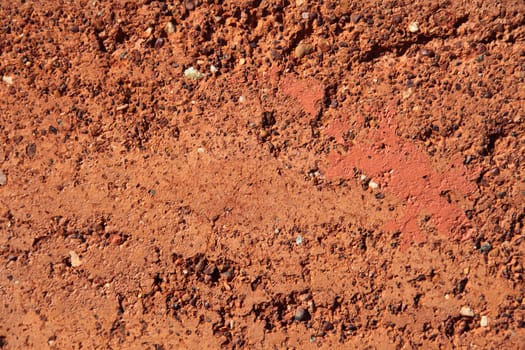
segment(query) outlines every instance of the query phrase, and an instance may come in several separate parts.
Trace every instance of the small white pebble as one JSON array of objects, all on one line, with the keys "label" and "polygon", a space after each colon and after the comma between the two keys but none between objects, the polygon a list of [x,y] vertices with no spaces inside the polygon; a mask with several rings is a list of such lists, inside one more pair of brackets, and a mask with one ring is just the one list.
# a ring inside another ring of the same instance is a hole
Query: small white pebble
[{"label": "small white pebble", "polygon": [[373,189],[378,189],[379,187],[379,186],[376,182],[372,181],[369,182],[369,187]]},{"label": "small white pebble", "polygon": [[10,76],[2,76],[2,81],[7,84],[10,85],[14,84],[13,83],[13,78]]},{"label": "small white pebble", "polygon": [[460,308],[460,314],[461,316],[470,317],[474,317],[474,312],[470,307],[464,306]]},{"label": "small white pebble", "polygon": [[409,24],[408,29],[411,33],[415,33],[419,31],[419,23],[417,22],[413,22]]},{"label": "small white pebble", "polygon": [[201,154],[205,152],[204,148],[200,147],[197,149],[197,152]]},{"label": "small white pebble", "polygon": [[168,21],[166,25],[166,30],[168,34],[174,33],[175,31],[175,26],[173,22],[172,21]]},{"label": "small white pebble", "polygon": [[360,179],[361,181],[365,181],[367,179],[366,175],[362,174],[361,173]]},{"label": "small white pebble", "polygon": [[216,66],[212,65],[210,66],[210,70],[213,74],[214,73],[218,72],[218,68]]},{"label": "small white pebble", "polygon": [[242,96],[240,96],[238,101],[241,103],[244,103],[245,101],[245,97],[241,95]]},{"label": "small white pebble", "polygon": [[480,325],[482,327],[487,327],[489,322],[488,316],[481,316]]},{"label": "small white pebble", "polygon": [[301,15],[302,18],[306,20],[309,19],[309,15],[310,16],[308,12],[303,12]]},{"label": "small white pebble", "polygon": [[408,89],[403,91],[402,94],[402,98],[405,99],[409,98],[412,94],[413,92],[412,88],[410,88]]},{"label": "small white pebble", "polygon": [[184,75],[187,79],[188,78],[195,80],[204,78],[205,75],[200,72],[193,67],[189,67],[184,71]]},{"label": "small white pebble", "polygon": [[80,258],[77,253],[73,251],[69,251],[71,266],[74,267],[78,267],[82,265]]}]

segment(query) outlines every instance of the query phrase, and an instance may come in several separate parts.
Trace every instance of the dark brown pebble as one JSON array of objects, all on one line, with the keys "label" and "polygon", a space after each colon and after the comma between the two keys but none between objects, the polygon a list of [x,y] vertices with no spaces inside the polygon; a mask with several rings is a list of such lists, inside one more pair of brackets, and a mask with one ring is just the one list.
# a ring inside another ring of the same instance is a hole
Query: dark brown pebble
[{"label": "dark brown pebble", "polygon": [[385,197],[386,196],[382,193],[378,193],[374,196],[378,199],[384,199]]},{"label": "dark brown pebble", "polygon": [[206,260],[204,259],[200,260],[195,266],[195,271],[198,272],[202,272],[204,269],[206,265]]},{"label": "dark brown pebble", "polygon": [[400,15],[394,15],[392,18],[392,19],[395,24],[399,24],[403,21],[403,17]]},{"label": "dark brown pebble", "polygon": [[164,44],[164,39],[162,38],[158,38],[155,42],[155,46],[154,44],[155,49],[160,49]]},{"label": "dark brown pebble", "polygon": [[326,333],[327,332],[334,329],[334,325],[331,322],[325,321],[323,323],[323,329]]},{"label": "dark brown pebble", "polygon": [[264,111],[262,115],[261,121],[261,125],[264,129],[266,127],[270,127],[276,123],[276,120],[274,116],[274,113],[270,111]]},{"label": "dark brown pebble", "polygon": [[456,289],[457,293],[463,293],[468,282],[468,278],[464,278],[457,282]]},{"label": "dark brown pebble", "polygon": [[217,267],[213,264],[209,264],[203,272],[207,275],[213,275],[217,271]]},{"label": "dark brown pebble", "polygon": [[174,128],[173,126],[172,132],[173,133],[171,133],[174,138],[178,139],[180,135],[180,130],[176,125]]},{"label": "dark brown pebble", "polygon": [[34,157],[36,153],[36,144],[32,143],[29,143],[26,148],[26,152],[27,156],[31,159],[34,158]]},{"label": "dark brown pebble", "polygon": [[221,275],[226,279],[226,281],[230,282],[233,279],[234,275],[234,271],[232,267],[225,272]]},{"label": "dark brown pebble", "polygon": [[185,8],[189,11],[193,10],[195,8],[195,4],[194,1],[190,0],[186,0],[185,3]]},{"label": "dark brown pebble", "polygon": [[362,17],[363,16],[359,14],[355,14],[351,16],[351,21],[355,24],[359,22],[359,21]]},{"label": "dark brown pebble", "polygon": [[420,54],[423,56],[428,57],[433,57],[435,56],[435,52],[434,51],[429,49],[424,48],[420,50]]}]

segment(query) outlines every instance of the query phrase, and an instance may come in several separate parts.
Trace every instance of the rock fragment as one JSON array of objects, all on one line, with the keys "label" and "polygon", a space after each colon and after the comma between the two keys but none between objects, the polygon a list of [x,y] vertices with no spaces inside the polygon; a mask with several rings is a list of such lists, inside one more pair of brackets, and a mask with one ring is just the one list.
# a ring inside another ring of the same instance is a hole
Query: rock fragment
[{"label": "rock fragment", "polygon": [[466,317],[474,317],[474,310],[473,312],[472,308],[466,306],[462,306],[460,310],[460,315]]},{"label": "rock fragment", "polygon": [[409,32],[414,33],[415,33],[419,31],[419,23],[417,22],[413,22],[409,24],[408,28]]},{"label": "rock fragment", "polygon": [[294,52],[295,56],[299,59],[313,52],[313,48],[312,45],[303,43],[301,43],[295,48]]},{"label": "rock fragment", "polygon": [[296,312],[294,318],[297,321],[306,321],[310,319],[310,314],[307,309],[306,309],[302,307],[298,307],[296,310]]},{"label": "rock fragment", "polygon": [[489,322],[488,316],[484,315],[485,316],[481,316],[480,325],[482,327],[487,327]]},{"label": "rock fragment", "polygon": [[35,157],[36,151],[36,145],[35,143],[31,143],[27,145],[26,149],[26,153],[29,158],[32,159]]},{"label": "rock fragment", "polygon": [[175,32],[176,30],[174,23],[172,21],[168,21],[166,25],[166,32],[169,34],[171,34]]},{"label": "rock fragment", "polygon": [[77,253],[73,251],[69,251],[71,266],[74,267],[78,267],[82,265],[82,262],[80,258]]},{"label": "rock fragment", "polygon": [[204,78],[205,75],[193,67],[188,67],[184,72],[184,76],[187,78],[194,80],[196,80]]},{"label": "rock fragment", "polygon": [[7,84],[10,85],[14,84],[13,83],[13,78],[10,76],[4,76],[6,75],[2,76],[2,81]]},{"label": "rock fragment", "polygon": [[7,184],[7,177],[5,173],[1,170],[0,171],[0,186],[3,186]]}]

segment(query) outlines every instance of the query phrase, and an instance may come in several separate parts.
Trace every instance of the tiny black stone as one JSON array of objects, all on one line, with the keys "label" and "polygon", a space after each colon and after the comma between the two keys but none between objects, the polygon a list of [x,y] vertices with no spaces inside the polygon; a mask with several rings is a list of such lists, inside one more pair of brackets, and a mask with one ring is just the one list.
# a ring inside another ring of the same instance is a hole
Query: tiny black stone
[{"label": "tiny black stone", "polygon": [[468,278],[464,278],[457,282],[456,288],[456,292],[459,293],[463,293],[463,291],[464,291],[468,281]]},{"label": "tiny black stone", "polygon": [[57,128],[51,125],[50,127],[49,125],[49,132],[53,134],[57,134],[58,131]]}]

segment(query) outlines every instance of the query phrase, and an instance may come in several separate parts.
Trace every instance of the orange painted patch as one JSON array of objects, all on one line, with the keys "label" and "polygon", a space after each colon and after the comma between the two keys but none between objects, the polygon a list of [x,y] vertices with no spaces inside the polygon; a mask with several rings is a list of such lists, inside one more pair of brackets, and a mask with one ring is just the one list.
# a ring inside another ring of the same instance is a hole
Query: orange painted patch
[{"label": "orange painted patch", "polygon": [[343,137],[344,133],[349,131],[348,130],[350,129],[350,125],[347,120],[343,120],[337,119],[339,120],[334,120],[331,124],[326,127],[324,132],[328,135],[334,137],[335,141],[340,144],[344,144],[345,142]]},{"label": "orange painted patch", "polygon": [[281,84],[280,88],[283,93],[296,99],[302,107],[304,111],[315,117],[318,110],[317,104],[321,101],[324,95],[324,91],[322,85],[317,80],[311,79],[305,79],[285,78]]},{"label": "orange painted patch", "polygon": [[[329,165],[325,173],[327,178],[350,178],[354,176],[353,169],[357,168],[373,179],[387,193],[393,194],[402,200],[406,205],[404,216],[397,221],[385,223],[384,228],[389,231],[401,231],[405,243],[426,241],[426,234],[421,232],[418,223],[423,216],[429,216],[431,224],[435,226],[440,233],[450,237],[459,237],[462,229],[467,227],[467,220],[463,210],[453,203],[449,203],[442,194],[448,191],[465,195],[476,191],[476,185],[468,179],[467,171],[459,158],[450,160],[446,171],[438,172],[433,165],[429,156],[422,152],[412,143],[399,138],[395,133],[396,127],[394,120],[395,110],[391,107],[379,114],[379,128],[371,128],[365,139],[356,140],[356,144],[350,145],[348,152],[342,156],[332,151],[328,158]],[[347,123],[340,121],[333,124],[324,131],[329,135],[334,137],[338,142],[342,142],[342,134],[346,131]]]}]

